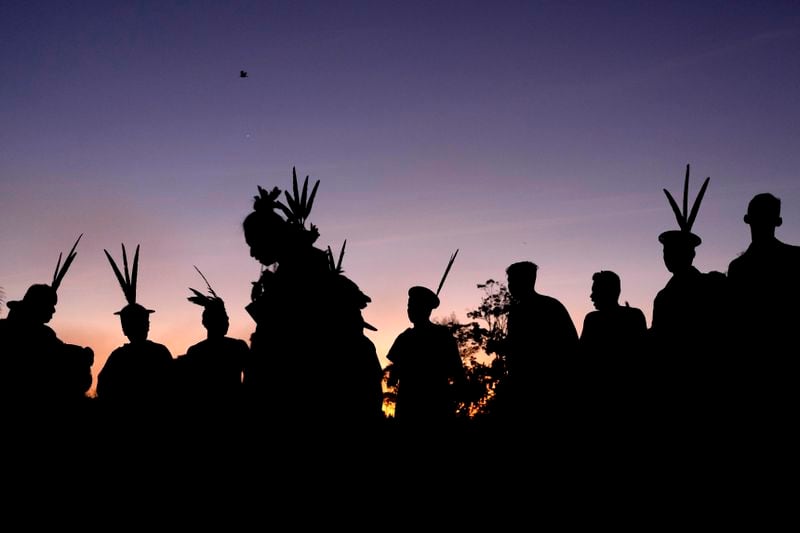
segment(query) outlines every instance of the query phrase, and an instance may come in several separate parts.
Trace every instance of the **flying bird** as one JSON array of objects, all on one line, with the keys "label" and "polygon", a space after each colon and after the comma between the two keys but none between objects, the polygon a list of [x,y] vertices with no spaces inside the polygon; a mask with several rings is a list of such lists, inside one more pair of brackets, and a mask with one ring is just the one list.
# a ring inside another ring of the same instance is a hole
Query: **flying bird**
[{"label": "flying bird", "polygon": [[248,75],[247,71],[241,70],[240,71],[240,78],[244,78],[248,77]]}]

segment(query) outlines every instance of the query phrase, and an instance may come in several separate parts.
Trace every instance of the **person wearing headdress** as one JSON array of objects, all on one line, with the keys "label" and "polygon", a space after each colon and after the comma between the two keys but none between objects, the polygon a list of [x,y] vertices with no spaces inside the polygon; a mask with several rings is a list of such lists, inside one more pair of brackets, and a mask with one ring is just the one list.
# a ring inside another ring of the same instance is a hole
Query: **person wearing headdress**
[{"label": "person wearing headdress", "polygon": [[[235,418],[241,405],[242,397],[242,376],[250,351],[248,344],[243,340],[227,336],[229,325],[229,317],[223,300],[206,281],[208,295],[190,287],[192,294],[187,300],[202,307],[202,323],[207,333],[206,339],[189,347],[185,353],[176,358],[179,385],[180,389],[179,398],[184,413],[190,415],[195,422],[214,418],[213,422],[224,422],[223,417]],[[197,269],[204,280],[205,276]]]},{"label": "person wearing headdress", "polygon": [[465,373],[456,340],[448,327],[431,321],[431,312],[441,304],[438,296],[429,288],[422,286],[413,286],[408,290],[407,315],[412,327],[406,329],[397,336],[387,354],[387,359],[391,362],[389,384],[395,386],[397,391],[394,417],[401,428],[418,427],[433,429],[442,424],[450,424],[456,419],[459,389],[465,384]]},{"label": "person wearing headdress", "polygon": [[731,302],[735,309],[737,350],[731,352],[730,357],[737,361],[737,380],[739,391],[747,400],[742,402],[742,407],[759,417],[774,416],[796,402],[791,396],[797,372],[797,340],[794,329],[800,321],[798,306],[800,299],[800,246],[784,243],[776,237],[776,230],[782,225],[781,200],[771,193],[758,193],[749,201],[744,219],[750,230],[751,242],[746,250],[729,262],[727,274],[731,289]]},{"label": "person wearing headdress", "polygon": [[667,283],[655,296],[648,342],[655,356],[652,364],[662,387],[653,391],[662,396],[656,400],[666,402],[665,408],[672,412],[674,408],[683,410],[704,407],[718,385],[718,358],[724,354],[727,330],[727,281],[725,275],[716,271],[702,273],[693,264],[697,247],[702,243],[701,238],[691,231],[710,178],[706,178],[689,212],[688,205],[689,167],[687,163],[684,183],[683,208],[679,208],[670,192],[663,189],[680,228],[662,232],[658,238],[663,250],[663,261],[671,276]]},{"label": "person wearing headdress", "polygon": [[507,375],[502,379],[497,392],[497,407],[499,419],[521,427],[520,423],[543,417],[553,420],[566,409],[570,393],[565,384],[572,381],[567,372],[574,370],[578,351],[579,337],[572,319],[563,303],[554,297],[542,294],[536,290],[539,265],[529,261],[520,261],[507,266],[506,273],[510,298],[506,338],[496,348],[504,357]]},{"label": "person wearing headdress", "polygon": [[119,421],[123,423],[134,421],[148,423],[167,416],[172,407],[173,377],[173,356],[165,345],[149,340],[150,316],[154,311],[137,302],[137,291],[139,246],[136,247],[131,270],[129,271],[126,251],[123,243],[122,248],[124,276],[107,250],[104,251],[127,302],[125,306],[113,314],[119,316],[122,330],[129,342],[112,351],[98,375],[96,391],[97,398],[106,413],[114,420],[116,415],[125,415]]},{"label": "person wearing headdress", "polygon": [[28,288],[21,301],[8,301],[9,317],[0,320],[0,344],[3,348],[3,403],[16,405],[20,407],[38,407],[47,411],[71,409],[88,404],[89,400],[87,393],[92,384],[91,368],[94,358],[93,349],[66,343],[58,338],[54,330],[47,325],[54,315],[58,300],[57,291],[76,255],[75,250],[82,235],[77,239],[63,264],[60,253],[51,284],[34,284]]},{"label": "person wearing headdress", "polygon": [[284,191],[286,203],[279,201],[281,190],[276,187],[269,192],[259,186],[252,211],[243,222],[244,236],[252,257],[262,265],[262,276],[253,285],[250,304],[245,308],[257,324],[251,339],[251,358],[244,374],[245,395],[259,422],[307,428],[313,422],[333,423],[350,416],[342,404],[342,397],[351,393],[340,385],[348,379],[343,375],[344,363],[359,347],[353,345],[353,340],[363,341],[351,333],[363,327],[355,284],[341,283],[342,271],[332,267],[330,252],[314,247],[320,233],[315,225],[305,226],[319,185],[318,179],[309,194],[307,176],[300,192],[295,168],[293,170],[293,194]]}]

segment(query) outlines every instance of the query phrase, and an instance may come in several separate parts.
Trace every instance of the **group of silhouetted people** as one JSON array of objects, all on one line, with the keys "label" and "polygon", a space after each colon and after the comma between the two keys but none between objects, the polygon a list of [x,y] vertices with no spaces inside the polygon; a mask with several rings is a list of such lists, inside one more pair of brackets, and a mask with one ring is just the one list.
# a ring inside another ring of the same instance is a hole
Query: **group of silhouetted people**
[{"label": "group of silhouetted people", "polygon": [[[366,329],[374,329],[361,314],[371,300],[344,272],[331,251],[317,248],[318,228],[307,223],[319,182],[309,191],[307,177],[301,188],[294,173],[292,193],[259,188],[252,211],[243,221],[244,236],[252,257],[262,265],[261,278],[254,282],[248,312],[256,324],[249,342],[227,336],[229,321],[224,302],[205,278],[207,294],[192,288],[188,300],[202,307],[202,322],[208,336],[175,358],[165,346],[148,338],[151,310],[137,301],[139,246],[130,264],[123,244],[122,267],[104,251],[127,303],[116,313],[128,342],[113,351],[98,374],[94,399],[86,396],[92,384],[93,350],[62,342],[47,324],[55,312],[57,290],[75,256],[79,238],[49,284],[33,284],[21,300],[8,302],[9,315],[0,321],[4,407],[12,414],[46,420],[85,414],[110,426],[204,431],[246,425],[302,431],[322,427],[352,430],[384,426],[384,381],[397,392],[393,420],[397,427],[427,431],[451,427],[456,422],[460,396],[468,377],[452,330],[431,320],[432,311],[440,305],[439,292],[419,285],[408,289],[408,318],[412,326],[399,334],[389,350],[386,376]],[[595,422],[611,418],[625,423],[654,417],[698,424],[744,416],[754,420],[784,416],[793,397],[797,350],[792,327],[798,323],[797,303],[800,299],[800,247],[782,243],[774,234],[781,224],[780,199],[766,192],[751,199],[744,220],[750,227],[752,242],[745,252],[731,261],[727,272],[701,272],[692,264],[701,238],[690,231],[709,179],[689,211],[687,199],[689,171],[687,164],[682,209],[665,189],[680,228],[660,234],[665,266],[673,275],[655,297],[650,328],[640,308],[620,304],[621,280],[615,272],[600,269],[592,277],[590,297],[596,310],[586,314],[580,335],[561,301],[536,291],[538,265],[527,260],[506,268],[509,295],[507,336],[485,347],[503,361],[503,375],[492,392],[494,420],[506,426]]]}]

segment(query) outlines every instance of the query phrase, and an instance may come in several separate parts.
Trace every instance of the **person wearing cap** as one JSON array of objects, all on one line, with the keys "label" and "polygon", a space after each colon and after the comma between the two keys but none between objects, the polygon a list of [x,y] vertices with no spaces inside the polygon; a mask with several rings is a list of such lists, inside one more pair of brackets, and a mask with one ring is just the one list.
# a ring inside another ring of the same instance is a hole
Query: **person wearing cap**
[{"label": "person wearing cap", "polygon": [[413,326],[405,330],[396,338],[387,354],[387,358],[390,362],[389,386],[396,386],[397,391],[394,417],[403,428],[419,426],[432,427],[437,424],[446,424],[455,421],[459,390],[464,384],[466,378],[457,343],[448,327],[431,322],[431,312],[440,305],[439,297],[431,290],[422,286],[415,286],[408,289],[407,315]]},{"label": "person wearing cap", "polygon": [[[155,311],[145,307],[136,301],[136,285],[138,266],[139,246],[137,246],[133,261],[132,273],[129,277],[126,252],[123,244],[124,277],[107,251],[105,252],[128,303],[114,314],[119,316],[122,331],[129,341],[112,351],[98,375],[96,391],[97,398],[112,421],[128,422],[141,416],[140,421],[147,422],[169,414],[174,383],[173,356],[166,346],[148,339],[150,327],[150,315]],[[117,420],[115,415],[124,415]]]}]

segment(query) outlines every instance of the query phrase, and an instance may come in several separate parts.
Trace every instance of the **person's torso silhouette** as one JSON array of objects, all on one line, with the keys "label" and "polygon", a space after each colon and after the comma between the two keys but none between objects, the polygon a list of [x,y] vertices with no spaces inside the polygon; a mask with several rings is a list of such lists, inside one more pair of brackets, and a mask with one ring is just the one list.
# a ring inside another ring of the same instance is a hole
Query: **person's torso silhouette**
[{"label": "person's torso silhouette", "polygon": [[395,411],[395,418],[402,427],[432,427],[437,424],[450,424],[455,420],[459,387],[463,386],[465,378],[463,366],[455,339],[447,326],[430,322],[431,311],[439,305],[438,297],[431,290],[424,287],[415,286],[408,290],[408,316],[413,325],[398,335],[386,356],[391,363],[392,382],[396,382],[397,392]]}]

